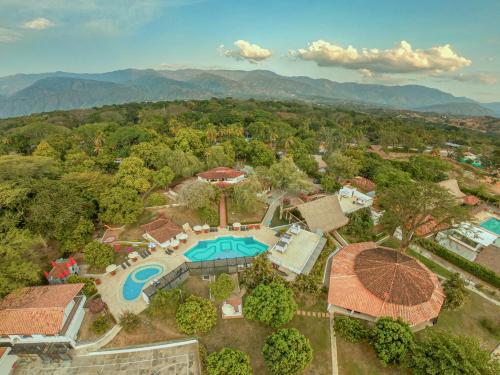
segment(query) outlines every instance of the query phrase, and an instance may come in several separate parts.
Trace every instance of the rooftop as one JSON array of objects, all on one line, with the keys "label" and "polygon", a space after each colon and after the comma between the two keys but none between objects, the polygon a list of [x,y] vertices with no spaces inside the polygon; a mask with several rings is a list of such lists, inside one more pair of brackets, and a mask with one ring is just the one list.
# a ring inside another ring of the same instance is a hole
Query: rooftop
[{"label": "rooftop", "polygon": [[52,335],[60,333],[63,327],[64,317],[64,311],[67,306],[83,288],[84,284],[67,284],[43,286],[22,288],[7,295],[0,303],[0,335],[18,334],[25,335],[39,334]]},{"label": "rooftop", "polygon": [[333,259],[330,277],[330,283],[328,299],[329,304],[356,311],[376,318],[384,316],[400,317],[411,325],[415,325],[433,319],[438,315],[445,297],[437,277],[414,259],[398,251],[392,249],[381,247],[372,242],[367,242],[348,245],[340,250]]},{"label": "rooftop", "polygon": [[348,220],[341,208],[338,197],[334,195],[328,196],[316,200],[301,204],[296,207],[306,222],[311,231],[321,230],[322,232],[326,233],[339,228],[347,224]]},{"label": "rooftop", "polygon": [[170,219],[162,215],[157,218],[149,223],[143,225],[142,227],[146,233],[160,243],[164,243],[183,231],[182,227],[181,227],[175,223]]},{"label": "rooftop", "polygon": [[217,167],[198,174],[197,176],[198,176],[205,179],[213,180],[217,180],[230,179],[238,177],[244,175],[244,172],[236,170],[231,168],[225,167]]}]

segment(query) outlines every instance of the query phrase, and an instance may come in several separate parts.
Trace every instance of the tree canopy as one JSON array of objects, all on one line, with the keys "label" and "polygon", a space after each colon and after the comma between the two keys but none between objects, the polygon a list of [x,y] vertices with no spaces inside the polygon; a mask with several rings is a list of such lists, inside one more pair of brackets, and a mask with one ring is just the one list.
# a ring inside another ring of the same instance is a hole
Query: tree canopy
[{"label": "tree canopy", "polygon": [[249,356],[245,353],[239,350],[228,348],[224,348],[217,352],[211,353],[207,359],[207,370],[209,375],[249,375],[253,374]]},{"label": "tree canopy", "polygon": [[215,325],[217,321],[217,312],[215,307],[212,302],[204,298],[192,295],[182,304],[179,307],[176,313],[176,321],[178,329],[182,332],[189,335],[209,332]]},{"label": "tree canopy", "polygon": [[210,283],[209,287],[211,295],[217,300],[220,301],[228,298],[234,289],[235,288],[235,284],[233,280],[230,275],[224,273],[217,276],[214,282]]},{"label": "tree canopy", "polygon": [[387,317],[383,317],[377,321],[372,331],[372,344],[380,360],[385,364],[402,363],[413,348],[414,342],[413,334],[407,324],[401,320],[397,320]]}]

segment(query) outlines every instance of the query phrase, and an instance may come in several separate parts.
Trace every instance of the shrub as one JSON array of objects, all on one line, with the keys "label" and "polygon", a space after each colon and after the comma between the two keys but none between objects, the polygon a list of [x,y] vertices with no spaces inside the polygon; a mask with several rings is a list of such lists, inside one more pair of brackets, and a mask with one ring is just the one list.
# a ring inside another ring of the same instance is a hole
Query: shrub
[{"label": "shrub", "polygon": [[454,273],[449,279],[444,282],[443,286],[446,297],[444,302],[443,307],[448,310],[455,310],[461,307],[464,303],[467,297],[467,291],[465,287],[465,282],[458,273]]},{"label": "shrub", "polygon": [[408,325],[400,319],[396,320],[389,317],[383,317],[377,321],[372,331],[372,344],[380,360],[385,364],[399,364],[403,362],[408,354],[412,349],[414,340],[413,335]]},{"label": "shrub", "polygon": [[147,207],[161,206],[166,204],[167,200],[163,193],[156,192],[149,195],[146,200],[145,205]]},{"label": "shrub", "polygon": [[235,287],[235,283],[234,283],[232,278],[227,274],[220,274],[216,279],[217,280],[213,282],[209,285],[211,295],[217,300],[220,301],[228,298]]},{"label": "shrub", "polygon": [[180,293],[179,289],[173,289],[168,291],[164,290],[159,290],[153,297],[146,311],[149,316],[164,319],[169,317],[174,314],[178,307],[180,302]]},{"label": "shrub", "polygon": [[71,284],[76,283],[84,283],[84,286],[82,290],[84,294],[88,297],[93,295],[97,293],[97,289],[93,280],[93,279],[88,278],[77,275],[72,275],[68,277],[67,282]]},{"label": "shrub", "polygon": [[217,320],[217,315],[215,306],[207,299],[191,295],[185,303],[181,304],[176,313],[176,321],[178,329],[182,332],[188,334],[206,333],[212,329],[215,325]]},{"label": "shrub", "polygon": [[103,268],[113,263],[115,257],[115,253],[113,248],[109,245],[103,244],[97,241],[93,241],[85,246],[84,251],[84,258],[87,263],[91,265],[99,268]]},{"label": "shrub", "polygon": [[219,218],[216,210],[212,208],[207,206],[202,207],[198,209],[198,214],[201,221],[210,225],[218,225]]},{"label": "shrub", "polygon": [[279,330],[267,337],[263,349],[264,360],[267,367],[272,374],[279,375],[285,374],[290,375],[301,373],[311,361],[313,357],[313,351],[308,339],[295,328],[288,328]]},{"label": "shrub", "polygon": [[111,322],[109,318],[105,315],[101,315],[94,320],[91,326],[91,330],[95,333],[100,335],[105,333],[110,327],[111,326]]},{"label": "shrub", "polygon": [[227,348],[223,348],[220,352],[211,353],[208,357],[208,365],[207,367],[209,375],[250,375],[253,373],[249,356],[243,352],[235,349]]},{"label": "shrub", "polygon": [[293,317],[297,309],[297,305],[294,299],[292,290],[280,283],[273,282],[268,285],[262,284],[256,287],[251,294],[245,298],[243,309],[245,317],[252,320],[257,320],[265,323],[274,328],[280,327],[290,321]]},{"label": "shrub", "polygon": [[470,261],[448,250],[434,241],[424,238],[418,238],[415,242],[422,247],[431,252],[439,256],[453,264],[472,274],[482,280],[489,283],[495,287],[500,288],[500,276],[493,271],[476,263]]},{"label": "shrub", "polygon": [[129,333],[132,332],[138,328],[140,324],[140,320],[139,316],[129,311],[126,311],[121,315],[119,324],[121,325],[125,332]]},{"label": "shrub", "polygon": [[360,342],[368,337],[370,332],[362,322],[357,319],[352,318],[345,316],[335,316],[334,321],[335,332],[341,337],[347,341],[354,343]]}]

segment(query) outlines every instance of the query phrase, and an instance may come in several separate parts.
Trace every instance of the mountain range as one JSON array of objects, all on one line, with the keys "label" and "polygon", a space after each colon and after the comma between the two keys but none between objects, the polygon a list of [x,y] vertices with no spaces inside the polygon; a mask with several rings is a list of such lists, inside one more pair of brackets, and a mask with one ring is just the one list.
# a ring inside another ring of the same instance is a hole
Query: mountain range
[{"label": "mountain range", "polygon": [[126,69],[96,74],[59,72],[35,74],[19,74],[0,78],[0,117],[11,117],[49,111],[92,107],[110,104],[120,104],[130,102],[191,99],[207,99],[213,97],[223,97],[292,100],[302,100],[325,104],[348,103],[408,110],[466,116],[493,116],[500,117],[500,103],[480,103],[466,97],[457,97],[439,90],[418,85],[387,86],[374,84],[340,83],[325,79],[314,79],[304,76],[288,77],[264,70],[243,71],[239,70],[212,70],[184,69],[178,70]]}]

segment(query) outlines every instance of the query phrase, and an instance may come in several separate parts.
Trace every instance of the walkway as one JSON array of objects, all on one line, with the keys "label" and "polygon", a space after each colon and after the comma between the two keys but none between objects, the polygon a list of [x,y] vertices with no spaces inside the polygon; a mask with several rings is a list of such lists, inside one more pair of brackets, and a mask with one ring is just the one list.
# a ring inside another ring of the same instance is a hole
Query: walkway
[{"label": "walkway", "polygon": [[276,210],[280,205],[281,203],[281,199],[285,196],[286,192],[276,191],[278,192],[273,192],[272,197],[268,200],[269,206],[267,211],[261,223],[265,226],[270,227],[272,220],[273,217]]},{"label": "walkway", "polygon": [[219,215],[220,221],[219,226],[222,228],[226,228],[227,226],[227,217],[226,202],[226,198],[224,194],[225,193],[221,193],[220,201],[219,206]]},{"label": "walkway", "polygon": [[329,318],[329,313],[323,312],[308,311],[300,310],[299,310],[295,313],[298,315],[313,317],[320,318]]}]

